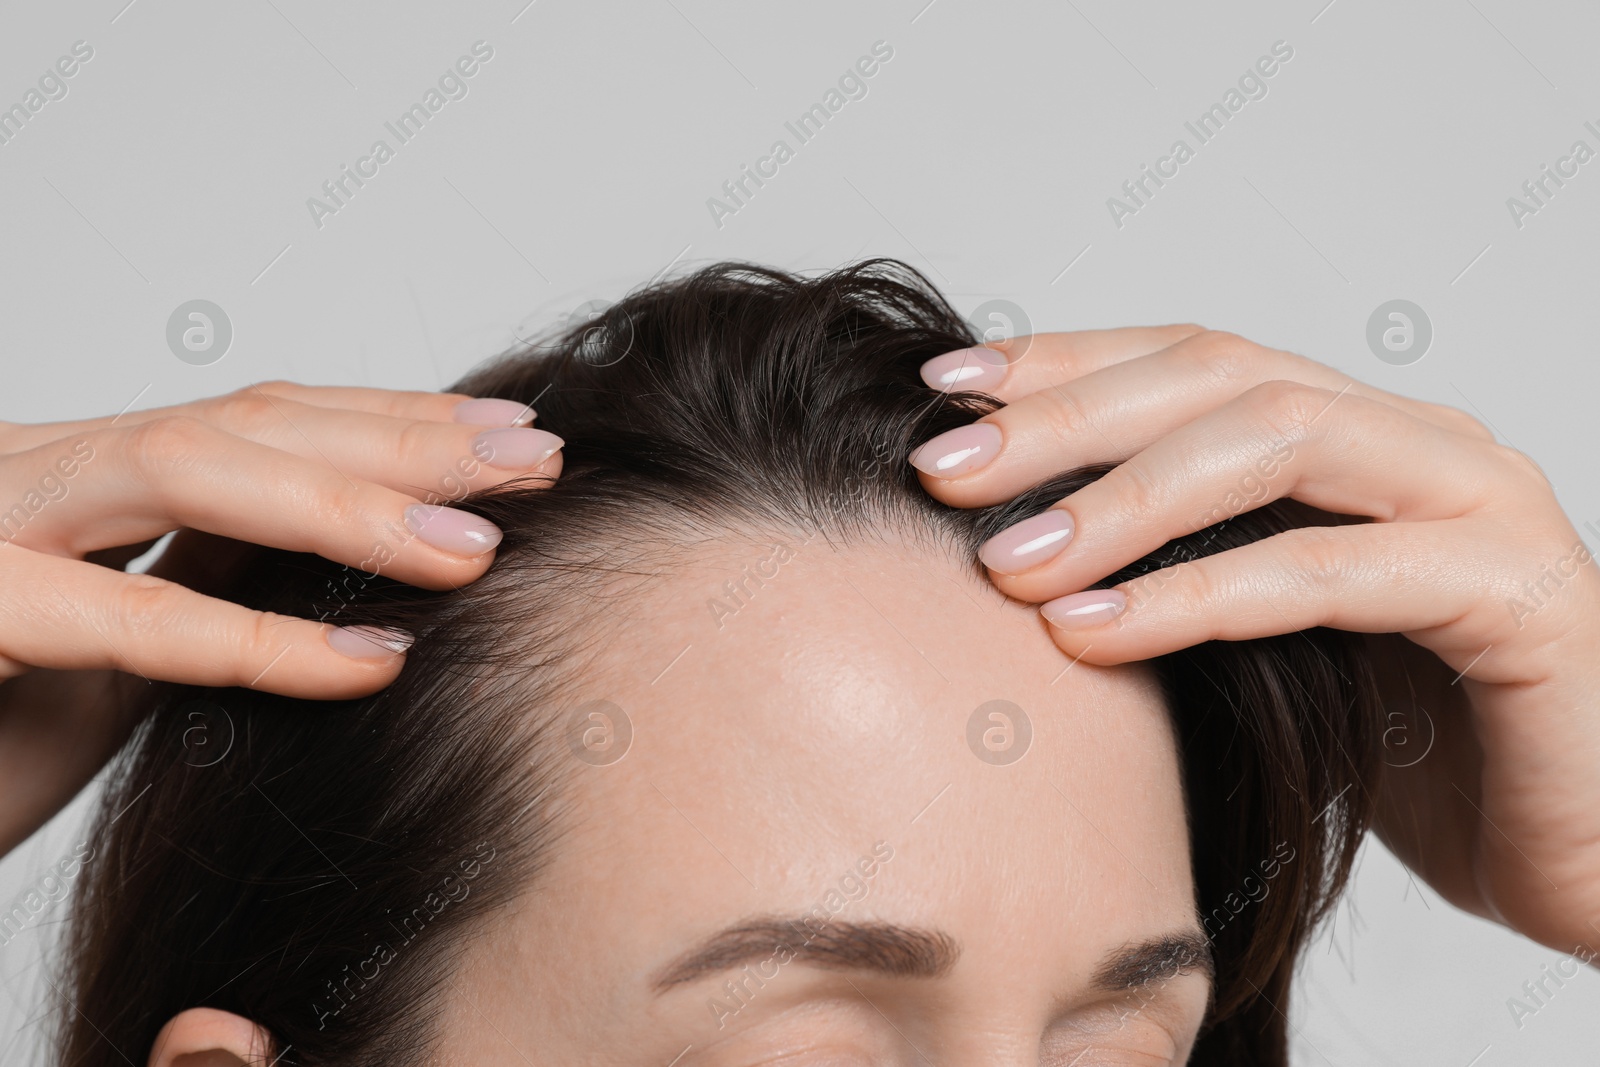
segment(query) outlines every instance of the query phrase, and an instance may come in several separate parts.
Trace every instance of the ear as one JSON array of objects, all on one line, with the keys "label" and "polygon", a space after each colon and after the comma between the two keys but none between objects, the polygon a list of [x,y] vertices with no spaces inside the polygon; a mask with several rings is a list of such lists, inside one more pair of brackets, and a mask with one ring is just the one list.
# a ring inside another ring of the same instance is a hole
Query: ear
[{"label": "ear", "polygon": [[153,1044],[147,1063],[149,1067],[239,1067],[243,1065],[265,1065],[272,1060],[272,1040],[267,1031],[256,1023],[241,1016],[210,1008],[190,1008],[176,1015],[165,1024]]}]

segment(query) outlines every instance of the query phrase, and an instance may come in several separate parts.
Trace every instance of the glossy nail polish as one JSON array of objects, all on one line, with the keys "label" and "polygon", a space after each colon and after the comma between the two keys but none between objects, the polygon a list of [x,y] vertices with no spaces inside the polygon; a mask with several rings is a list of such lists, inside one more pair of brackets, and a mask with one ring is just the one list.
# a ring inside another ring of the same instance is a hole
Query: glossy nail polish
[{"label": "glossy nail polish", "polygon": [[481,555],[497,546],[503,538],[503,532],[492,523],[462,510],[436,505],[419,504],[407,505],[404,514],[405,524],[419,540],[452,554],[470,557]]},{"label": "glossy nail polish", "polygon": [[488,465],[504,469],[529,469],[550,457],[564,445],[563,438],[543,430],[527,428],[498,428],[484,431],[476,436],[472,443],[473,454]]},{"label": "glossy nail polish", "polygon": [[975,346],[943,354],[927,361],[920,368],[921,377],[929,387],[946,391],[990,391],[1005,378],[1008,366],[1005,355],[997,350],[983,346]]},{"label": "glossy nail polish", "polygon": [[991,461],[999,452],[1003,438],[998,427],[992,424],[979,422],[948,431],[933,438],[911,453],[909,462],[924,473],[943,478],[956,477],[981,468]]},{"label": "glossy nail polish", "polygon": [[1074,630],[1086,629],[1106,623],[1120,614],[1126,607],[1126,595],[1117,589],[1080,591],[1049,601],[1040,606],[1041,613],[1051,624],[1063,629]]},{"label": "glossy nail polish", "polygon": [[1063,550],[1072,538],[1075,527],[1073,517],[1063,509],[1051,508],[1039,514],[1020,521],[984,542],[979,551],[980,560],[990,569],[1003,574],[1017,574],[1055,556]]},{"label": "glossy nail polish", "polygon": [[329,645],[342,654],[354,658],[386,658],[397,653],[403,653],[412,645],[414,638],[410,635],[396,630],[366,625],[335,627],[327,631],[326,639]]},{"label": "glossy nail polish", "polygon": [[529,425],[534,420],[536,413],[532,407],[515,401],[493,398],[475,398],[458,403],[454,410],[454,421],[465,424],[498,427],[516,427]]}]

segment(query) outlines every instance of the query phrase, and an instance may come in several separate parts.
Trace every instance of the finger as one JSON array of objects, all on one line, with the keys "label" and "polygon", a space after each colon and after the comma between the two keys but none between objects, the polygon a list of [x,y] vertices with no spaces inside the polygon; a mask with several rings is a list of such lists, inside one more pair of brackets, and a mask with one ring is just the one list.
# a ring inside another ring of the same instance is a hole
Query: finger
[{"label": "finger", "polygon": [[18,451],[61,439],[115,426],[129,426],[181,414],[216,421],[219,414],[227,412],[240,398],[267,396],[306,405],[420,421],[449,423],[454,422],[485,426],[521,426],[530,424],[534,416],[532,407],[515,401],[468,397],[464,394],[413,392],[361,388],[306,386],[284,381],[268,381],[247,386],[223,396],[101,417],[39,424],[0,424],[0,450]]},{"label": "finger", "polygon": [[453,422],[492,427],[529,425],[537,415],[532,405],[511,400],[491,398],[473,398],[461,393],[437,393],[349,387],[310,386],[288,381],[275,380],[256,384],[253,388],[267,394],[306,405],[387,416],[418,421]]},{"label": "finger", "polygon": [[[11,677],[36,667],[64,670],[119,670],[149,679],[218,687],[240,686],[304,699],[344,699],[371,693],[390,683],[399,672],[409,639],[253,610],[202,595],[151,575],[122,574],[86,563],[34,553],[13,545],[0,548],[5,564],[6,594],[0,602],[0,677]],[[392,642],[397,651],[377,643],[380,637]]]},{"label": "finger", "polygon": [[[79,556],[104,548],[138,542],[183,527],[293,551],[311,552],[341,563],[429,589],[453,588],[480,577],[489,564],[501,532],[488,522],[457,509],[420,504],[413,496],[373,483],[349,478],[320,460],[313,461],[234,436],[191,417],[173,418],[100,433],[71,480],[57,479],[55,499],[40,497],[37,509],[28,507],[29,497],[0,514],[0,535],[21,547],[59,556]],[[5,483],[18,484],[14,472],[46,467],[47,448],[0,460]]]},{"label": "finger", "polygon": [[[1460,520],[1432,522],[1296,528],[1244,546],[1165,568],[1108,589],[1078,592],[1040,605],[1057,644],[1068,654],[1104,666],[1159,656],[1211,640],[1248,640],[1321,626],[1352,631],[1413,633],[1456,624],[1449,644],[1437,636],[1426,645],[1456,671],[1465,671],[1504,627],[1504,606],[1493,590],[1514,584],[1500,576],[1504,552],[1491,538],[1464,535]],[[1479,664],[1487,682],[1508,665],[1485,662]]]},{"label": "finger", "polygon": [[1479,440],[1493,441],[1492,431],[1462,411],[1393,395],[1356,381],[1328,367],[1296,355],[1262,347],[1231,335],[1209,332],[1193,335],[1159,352],[1127,360],[1035,392],[973,423],[933,438],[911,454],[926,489],[942,502],[961,507],[983,506],[1006,500],[1057,472],[1090,462],[1122,461],[1178,427],[1270,380],[1293,381],[1384,403],[1443,428]]},{"label": "finger", "polygon": [[215,399],[202,408],[205,422],[232,435],[328,465],[348,479],[374,482],[430,502],[454,499],[532,472],[556,476],[559,464],[546,465],[565,442],[547,431],[523,427],[485,427],[426,421],[308,405],[258,392],[242,392]]},{"label": "finger", "polygon": [[950,391],[981,391],[1010,403],[1034,391],[1131,359],[1153,353],[1205,330],[1191,323],[1156,327],[1131,327],[1027,335],[951,352],[927,361],[921,369],[923,380],[932,388]]},{"label": "finger", "polygon": [[1329,391],[1292,382],[1273,382],[1257,387],[1165,437],[1040,514],[1024,520],[985,542],[978,552],[998,587],[1012,597],[1037,602],[1080,589],[1168,543],[1285,496],[1326,511],[1387,522],[1436,520],[1463,516],[1502,498],[1516,471],[1494,454],[1501,447],[1460,437],[1377,401]]}]

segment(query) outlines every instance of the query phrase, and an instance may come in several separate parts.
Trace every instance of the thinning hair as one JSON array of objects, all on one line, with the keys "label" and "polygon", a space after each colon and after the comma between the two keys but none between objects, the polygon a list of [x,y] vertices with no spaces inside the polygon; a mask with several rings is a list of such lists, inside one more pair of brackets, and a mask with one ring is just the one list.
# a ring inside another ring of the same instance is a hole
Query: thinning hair
[{"label": "thinning hair", "polygon": [[[452,388],[537,405],[541,425],[565,438],[564,473],[552,486],[521,479],[453,501],[505,531],[487,575],[454,592],[420,590],[307,555],[257,548],[233,572],[221,593],[252,607],[339,622],[397,626],[417,637],[397,682],[371,697],[328,704],[239,689],[150,686],[143,723],[120,756],[90,839],[96,852],[77,885],[63,961],[59,1064],[90,1067],[142,1060],[165,1019],[202,1005],[254,1018],[273,1033],[282,1064],[411,1065],[423,1060],[437,1039],[437,991],[481,914],[531,885],[570,825],[551,728],[572,674],[608,632],[603,593],[609,582],[654,580],[653,551],[753,530],[820,532],[841,543],[891,535],[945,545],[982,576],[974,551],[985,538],[1106,473],[1108,463],[1068,471],[994,508],[951,509],[928,496],[903,458],[917,443],[999,408],[993,396],[930,390],[916,373],[924,360],[978,339],[921,274],[893,260],[872,260],[815,277],[726,263],[647,287],[561,334],[498,356]],[[1193,1064],[1287,1064],[1287,993],[1296,957],[1343,887],[1372,808],[1366,783],[1376,766],[1380,718],[1369,665],[1355,636],[1321,628],[1274,638],[1205,644],[1153,660],[1179,741],[1200,918],[1209,936],[1217,983]],[[1283,500],[1184,536],[1096,584],[1103,587],[1316,520]],[[1236,909],[1241,884],[1284,850],[1271,894]],[[196,724],[232,742],[225,755],[196,757]]]}]

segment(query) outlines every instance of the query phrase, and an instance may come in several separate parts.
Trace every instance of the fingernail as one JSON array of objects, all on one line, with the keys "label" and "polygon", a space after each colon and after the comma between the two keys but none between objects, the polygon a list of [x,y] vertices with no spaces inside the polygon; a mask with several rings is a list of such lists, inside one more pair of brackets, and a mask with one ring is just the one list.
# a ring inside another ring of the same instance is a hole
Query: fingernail
[{"label": "fingernail", "polygon": [[500,428],[483,431],[472,440],[472,452],[482,461],[492,466],[507,469],[529,469],[548,458],[561,448],[565,442],[561,437],[540,429],[518,428]]},{"label": "fingernail", "polygon": [[412,645],[414,638],[400,631],[365,625],[334,627],[327,632],[327,640],[330,646],[342,654],[354,658],[386,658],[393,654],[403,653]]},{"label": "fingernail", "polygon": [[459,423],[487,426],[508,427],[526,426],[534,420],[536,413],[532,407],[515,401],[493,398],[477,398],[459,402],[454,409],[454,420]]},{"label": "fingernail", "polygon": [[1004,354],[995,349],[984,346],[975,346],[943,354],[927,361],[920,368],[921,377],[929,387],[943,390],[988,391],[1005,379],[1008,365]]},{"label": "fingernail", "polygon": [[406,525],[420,540],[444,551],[469,557],[480,555],[494,548],[503,538],[503,532],[492,523],[464,511],[439,505],[411,504],[406,507],[404,515]]},{"label": "fingernail", "polygon": [[911,453],[908,461],[918,469],[933,476],[948,478],[958,476],[983,467],[997,455],[1002,442],[1000,430],[994,424],[979,422],[948,431],[933,438]]},{"label": "fingernail", "polygon": [[978,552],[981,561],[992,570],[1005,574],[1017,574],[1055,556],[1066,547],[1074,532],[1074,519],[1065,509],[1053,508],[1014,524],[983,543]]},{"label": "fingernail", "polygon": [[1120,614],[1126,606],[1126,597],[1120,590],[1090,590],[1068,595],[1043,603],[1039,610],[1050,623],[1063,629],[1076,630],[1090,628],[1104,623]]}]

